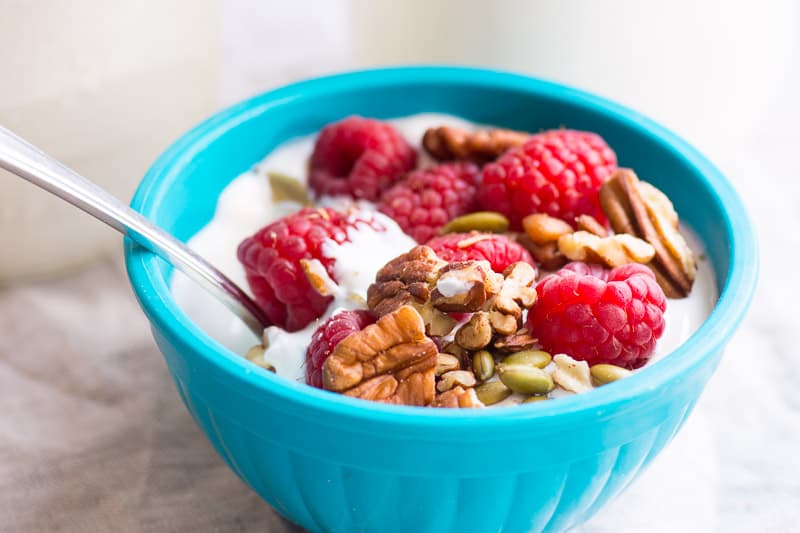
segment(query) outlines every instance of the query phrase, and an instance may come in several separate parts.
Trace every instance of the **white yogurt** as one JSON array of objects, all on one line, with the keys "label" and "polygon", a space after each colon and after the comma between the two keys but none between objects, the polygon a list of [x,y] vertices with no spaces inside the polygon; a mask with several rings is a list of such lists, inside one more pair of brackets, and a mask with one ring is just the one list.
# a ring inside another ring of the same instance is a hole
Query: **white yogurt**
[{"label": "white yogurt", "polygon": [[[341,198],[323,198],[318,204],[342,210],[355,210],[353,216],[373,218],[387,230],[378,233],[365,223],[359,223],[348,231],[349,242],[339,245],[331,240],[322,247],[325,257],[335,258],[334,276],[338,281],[333,293],[334,299],[324,316],[300,331],[289,333],[276,327],[266,328],[264,335],[269,347],[265,355],[279,375],[302,382],[305,376],[304,362],[306,349],[313,333],[320,323],[341,310],[365,307],[366,292],[376,273],[386,262],[414,246],[415,242],[403,233],[393,220],[373,211],[374,206],[368,202],[354,202]],[[312,151],[316,135],[286,141],[251,170],[234,179],[222,193],[213,219],[189,241],[188,245],[210,261],[242,287],[247,288],[245,273],[235,254],[239,243],[265,225],[299,209],[300,205],[293,202],[272,203],[267,172],[279,172],[306,181],[307,161]],[[682,344],[703,322],[716,304],[718,293],[712,269],[699,241],[689,229],[681,228],[689,244],[699,258],[696,281],[689,298],[668,300],[665,316],[666,328],[651,361],[661,358]],[[242,354],[259,341],[228,309],[177,271],[172,282],[172,292],[178,304],[199,327],[235,353]],[[418,149],[424,132],[428,127],[446,125],[472,130],[480,126],[449,115],[426,113],[389,121]],[[438,289],[444,294],[462,289],[445,283]],[[432,161],[420,150],[420,166],[428,166]]]}]

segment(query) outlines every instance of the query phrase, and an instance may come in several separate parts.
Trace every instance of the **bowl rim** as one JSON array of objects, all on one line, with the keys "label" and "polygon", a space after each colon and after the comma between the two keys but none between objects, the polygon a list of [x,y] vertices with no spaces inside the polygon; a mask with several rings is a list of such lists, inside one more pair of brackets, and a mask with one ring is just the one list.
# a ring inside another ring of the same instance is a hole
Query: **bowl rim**
[{"label": "bowl rim", "polygon": [[593,94],[553,82],[508,72],[475,68],[427,65],[382,68],[347,72],[295,82],[261,94],[219,111],[184,134],[160,155],[141,181],[131,202],[132,208],[151,218],[170,184],[193,157],[232,127],[295,98],[346,91],[355,87],[380,87],[406,83],[457,84],[508,89],[542,95],[595,111],[623,122],[669,149],[695,167],[710,188],[717,194],[725,216],[724,225],[730,240],[730,271],[712,313],[694,334],[673,352],[625,380],[624,384],[611,384],[585,394],[561,398],[557,401],[518,406],[513,409],[433,409],[403,406],[392,406],[350,398],[286,380],[254,366],[213,339],[192,322],[172,298],[168,282],[155,268],[160,258],[125,238],[125,262],[133,291],[154,327],[167,330],[223,375],[252,386],[257,392],[279,397],[286,402],[276,408],[308,409],[315,420],[322,421],[333,414],[363,421],[378,421],[395,425],[437,427],[445,429],[467,429],[480,419],[483,430],[488,425],[505,426],[524,420],[570,418],[569,424],[577,423],[576,417],[587,421],[631,406],[631,400],[655,397],[651,393],[679,380],[724,346],[743,318],[754,294],[758,273],[758,252],[754,229],[740,198],[722,173],[696,149],[663,126],[633,110]]}]

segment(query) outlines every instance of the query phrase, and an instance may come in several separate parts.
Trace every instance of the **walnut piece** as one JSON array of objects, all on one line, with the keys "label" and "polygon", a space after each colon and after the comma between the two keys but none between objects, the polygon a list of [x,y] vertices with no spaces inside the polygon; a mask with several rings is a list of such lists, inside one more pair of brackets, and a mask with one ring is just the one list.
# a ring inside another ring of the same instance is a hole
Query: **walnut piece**
[{"label": "walnut piece", "polygon": [[415,248],[393,259],[378,271],[375,282],[367,289],[367,305],[374,314],[379,317],[396,310],[404,305],[411,305],[420,313],[423,318],[428,334],[435,336],[447,335],[457,323],[449,315],[433,307],[431,300],[432,287],[435,283],[440,270],[449,264],[439,258],[431,248],[423,245]]},{"label": "walnut piece", "polygon": [[481,349],[487,346],[495,335],[507,336],[513,334],[521,327],[523,311],[531,307],[536,299],[535,281],[536,269],[528,263],[518,262],[511,265],[501,274],[495,273],[487,261],[468,261],[449,263],[440,260],[428,246],[419,246],[391,261],[378,272],[375,283],[368,288],[368,304],[372,312],[380,317],[406,304],[414,307],[422,317],[428,335],[441,338],[452,334],[457,322],[447,313],[473,313],[468,321],[455,332],[454,343],[463,350],[454,350],[446,344],[441,350],[464,358],[464,352]]},{"label": "walnut piece", "polygon": [[558,242],[559,251],[569,259],[575,261],[582,261],[600,263],[612,268],[630,263],[647,263],[655,256],[655,250],[649,243],[630,234],[617,234],[605,237],[600,237],[586,231],[579,231],[560,236]]},{"label": "walnut piece", "polygon": [[368,287],[367,302],[370,310],[378,316],[382,316],[399,308],[404,305],[420,306],[430,299],[430,285],[435,279],[440,269],[448,264],[441,260],[429,246],[417,246],[407,252],[391,260],[376,273],[376,281]]},{"label": "walnut piece", "polygon": [[663,193],[653,186],[640,181],[632,170],[619,168],[601,188],[600,193],[601,206],[616,233],[628,233],[646,241],[653,246],[655,254],[649,265],[654,272],[658,282],[668,297],[686,297],[691,290],[696,272],[695,256],[678,230],[678,217],[671,202]]},{"label": "walnut piece", "polygon": [[431,407],[450,408],[481,408],[485,406],[478,398],[473,388],[466,388],[457,386],[443,393],[439,394],[435,397]]},{"label": "walnut piece", "polygon": [[481,309],[488,299],[499,290],[503,283],[502,276],[493,272],[489,263],[484,261],[465,261],[451,263],[440,269],[431,294],[431,303],[436,309],[446,312],[473,312]]},{"label": "walnut piece", "polygon": [[423,136],[422,145],[431,156],[438,160],[468,160],[478,163],[485,163],[495,159],[511,147],[522,145],[531,137],[528,133],[505,129],[490,129],[471,132],[448,126],[444,126],[436,128],[429,128]]},{"label": "walnut piece", "polygon": [[481,311],[475,312],[465,324],[456,331],[454,339],[455,343],[467,351],[473,351],[482,349],[489,345],[496,335],[507,336],[516,333],[521,326],[524,309],[528,309],[535,303],[537,294],[535,288],[536,269],[525,262],[518,262],[508,266],[502,276],[502,283],[494,296],[487,300]]},{"label": "walnut piece", "polygon": [[333,352],[323,365],[323,388],[358,398],[388,403],[423,406],[432,403],[435,392],[435,369],[437,362],[438,349],[433,341],[425,335],[425,327],[421,316],[413,307],[406,305],[379,318],[377,322],[347,337],[337,345]]}]

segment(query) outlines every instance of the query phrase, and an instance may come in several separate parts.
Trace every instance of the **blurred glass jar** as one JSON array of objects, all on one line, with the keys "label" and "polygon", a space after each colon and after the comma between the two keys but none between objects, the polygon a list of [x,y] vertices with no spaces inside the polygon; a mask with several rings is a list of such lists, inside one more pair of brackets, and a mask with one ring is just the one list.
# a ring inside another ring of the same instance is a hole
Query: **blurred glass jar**
[{"label": "blurred glass jar", "polygon": [[[0,28],[0,124],[20,134],[124,200],[130,199],[136,184],[156,156],[183,131],[212,111],[215,105],[218,37],[216,0],[141,0],[134,2],[109,2],[105,0],[4,0]],[[0,283],[48,275],[74,268],[119,246],[119,236],[110,229],[16,177],[0,170]]]},{"label": "blurred glass jar", "polygon": [[622,102],[661,121],[715,156],[743,147],[768,112],[780,111],[776,94],[780,92],[790,70],[797,67],[791,55],[800,16],[800,9],[794,0],[766,0],[759,2],[732,2],[725,0],[674,0],[670,2],[646,2],[639,0],[495,0],[408,0],[401,2],[350,0],[354,59],[357,67],[382,64],[441,63],[482,66],[512,70],[581,87]]}]

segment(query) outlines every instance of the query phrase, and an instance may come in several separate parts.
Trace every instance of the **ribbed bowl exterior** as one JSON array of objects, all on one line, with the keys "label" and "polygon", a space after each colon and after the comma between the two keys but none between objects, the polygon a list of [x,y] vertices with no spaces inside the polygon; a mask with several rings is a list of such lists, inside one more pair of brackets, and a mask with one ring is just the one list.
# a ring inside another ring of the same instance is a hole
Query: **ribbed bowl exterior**
[{"label": "ribbed bowl exterior", "polygon": [[620,381],[581,395],[509,408],[449,410],[389,406],[347,398],[288,381],[256,367],[219,344],[191,322],[170,295],[171,269],[159,259],[126,240],[126,261],[132,285],[187,408],[231,469],[284,517],[314,532],[559,532],[583,522],[628,486],[680,429],[718,363],[724,347],[745,313],[756,284],[758,254],[752,227],[738,196],[717,169],[688,144],[643,116],[606,100],[560,85],[506,73],[445,67],[409,67],[344,74],[286,86],[224,110],[186,134],[159,158],[143,180],[131,205],[181,239],[188,239],[212,218],[219,194],[229,182],[285,139],[314,132],[327,122],[352,114],[390,118],[425,111],[452,113],[474,121],[533,131],[562,125],[599,132],[615,149],[622,163],[666,192],[704,243],[722,293],[711,316],[689,340],[665,358]]},{"label": "ribbed bowl exterior", "polygon": [[[190,413],[231,469],[284,517],[313,532],[455,532],[462,531],[561,532],[587,520],[602,506],[622,492],[675,435],[691,411],[719,359],[720,351],[707,359],[705,364],[680,384],[658,392],[653,403],[643,402],[622,413],[598,417],[595,423],[582,426],[577,449],[603,448],[591,454],[572,453],[567,446],[559,446],[559,440],[572,441],[572,435],[542,435],[541,440],[506,440],[501,447],[479,438],[448,449],[433,450],[427,441],[403,439],[395,434],[342,442],[348,436],[318,434],[265,403],[254,401],[241,389],[209,385],[215,381],[212,368],[195,367],[188,373],[197,355],[180,351],[177,344],[154,331],[155,338],[166,358],[178,390]],[[363,450],[377,447],[386,458],[398,457],[380,469],[363,469]],[[407,458],[432,456],[443,465],[433,472],[415,473]],[[513,456],[514,471],[500,472],[489,457],[500,454]],[[296,439],[307,439],[300,448],[287,444]]]}]

